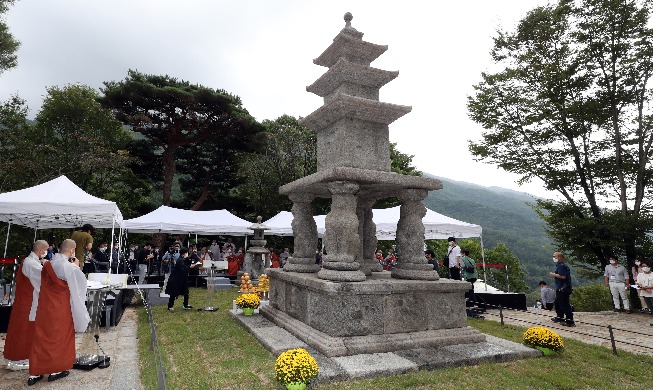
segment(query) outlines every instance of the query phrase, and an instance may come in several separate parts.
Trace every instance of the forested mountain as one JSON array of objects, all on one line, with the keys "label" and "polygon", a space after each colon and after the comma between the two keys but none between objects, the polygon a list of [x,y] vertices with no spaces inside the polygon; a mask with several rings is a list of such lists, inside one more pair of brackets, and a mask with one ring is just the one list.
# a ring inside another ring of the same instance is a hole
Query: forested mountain
[{"label": "forested mountain", "polygon": [[[485,187],[473,184],[438,177],[443,183],[443,189],[430,192],[424,203],[428,208],[445,215],[467,222],[481,225],[483,229],[483,243],[485,248],[491,248],[499,242],[505,243],[520,259],[522,268],[526,276],[526,282],[531,290],[537,288],[538,281],[543,279],[551,282],[547,273],[554,269],[551,255],[554,250],[550,239],[544,231],[544,223],[533,210],[529,204],[535,203],[536,198],[528,194],[497,187]],[[485,259],[490,264],[494,259]],[[426,174],[427,177],[436,177]]]}]

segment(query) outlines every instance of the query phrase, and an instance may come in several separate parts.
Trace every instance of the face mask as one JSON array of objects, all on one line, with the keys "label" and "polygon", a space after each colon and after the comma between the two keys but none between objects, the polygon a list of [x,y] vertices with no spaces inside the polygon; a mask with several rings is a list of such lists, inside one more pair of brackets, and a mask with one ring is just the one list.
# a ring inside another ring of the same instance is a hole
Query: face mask
[{"label": "face mask", "polygon": [[635,261],[635,265],[639,266],[641,263],[640,261]]},{"label": "face mask", "polygon": [[615,260],[610,260],[610,262],[609,260],[610,264],[615,264],[616,263]]},{"label": "face mask", "polygon": [[98,249],[102,252],[105,252],[106,248],[107,247],[101,247]]},{"label": "face mask", "polygon": [[114,245],[114,248],[117,249],[119,248],[119,245]]},{"label": "face mask", "polygon": [[47,250],[43,252],[39,257],[39,259],[43,259],[47,254]]},{"label": "face mask", "polygon": [[650,267],[642,267],[642,271],[646,273],[650,272]]},{"label": "face mask", "polygon": [[188,254],[187,253],[183,255],[184,258],[188,258]]},{"label": "face mask", "polygon": [[554,257],[552,257],[553,262],[557,263],[559,261],[558,258]]}]

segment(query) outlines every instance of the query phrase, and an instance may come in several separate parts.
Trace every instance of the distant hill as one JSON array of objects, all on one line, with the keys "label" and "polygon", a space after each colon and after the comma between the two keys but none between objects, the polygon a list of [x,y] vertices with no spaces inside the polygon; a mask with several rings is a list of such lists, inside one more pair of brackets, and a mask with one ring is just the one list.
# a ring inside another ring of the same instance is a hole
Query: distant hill
[{"label": "distant hill", "polygon": [[[424,202],[427,207],[437,212],[463,221],[481,225],[483,229],[483,243],[486,248],[491,248],[499,242],[503,242],[520,258],[522,268],[526,276],[526,282],[531,290],[537,289],[538,280],[547,279],[549,273],[553,268],[551,255],[554,250],[551,244],[551,240],[544,231],[544,223],[534,211],[529,204],[534,204],[537,198],[532,195],[499,187],[486,187],[425,174],[425,176],[439,178],[443,183],[443,190],[431,191]],[[485,261],[491,262],[492,258]]]}]

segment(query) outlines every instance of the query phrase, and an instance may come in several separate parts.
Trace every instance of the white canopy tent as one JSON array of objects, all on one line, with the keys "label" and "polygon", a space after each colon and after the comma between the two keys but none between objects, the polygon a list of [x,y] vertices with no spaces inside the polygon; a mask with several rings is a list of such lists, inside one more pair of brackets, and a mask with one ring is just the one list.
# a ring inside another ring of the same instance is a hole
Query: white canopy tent
[{"label": "white canopy tent", "polygon": [[116,203],[90,195],[76,185],[64,175],[50,181],[25,189],[0,194],[0,221],[9,223],[5,244],[4,257],[6,253],[11,223],[35,229],[35,237],[37,229],[62,228],[74,228],[89,223],[98,228],[111,228],[113,238],[115,226],[122,228],[123,224],[122,215]]},{"label": "white canopy tent", "polygon": [[[485,275],[485,265],[484,250],[482,236],[482,226],[465,222],[440,214],[427,208],[427,212],[423,219],[425,231],[425,240],[432,239],[447,239],[448,237],[463,238],[479,238],[481,245],[483,269]],[[376,226],[376,235],[378,240],[395,240],[396,236],[397,224],[400,217],[400,206],[384,209],[373,209],[373,220]],[[291,225],[293,218],[292,213],[287,211],[283,211],[263,223],[271,229],[265,232],[269,235],[292,236],[293,234]],[[323,237],[325,230],[325,215],[314,216],[317,227],[319,237]]]},{"label": "white canopy tent", "polygon": [[107,228],[116,225],[122,226],[123,221],[122,215],[115,202],[106,200],[90,195],[76,185],[65,176],[61,176],[57,178],[30,188],[0,194],[0,221],[7,222],[36,229],[79,227],[85,223],[91,223],[94,227]]},{"label": "white canopy tent", "polygon": [[[425,239],[446,239],[450,237],[462,238],[481,237],[482,233],[482,226],[460,221],[455,219],[438,213],[427,208],[426,215],[422,219],[425,229]],[[394,240],[396,236],[397,223],[400,216],[400,206],[384,209],[373,209],[373,220],[376,225],[377,233],[377,239],[382,240]]]},{"label": "white canopy tent", "polygon": [[[265,235],[288,236],[293,236],[292,224],[293,216],[291,212],[287,211],[282,211],[268,220],[262,223],[271,229],[265,231]],[[318,233],[318,237],[322,237],[325,231],[325,215],[319,215],[314,217],[316,224]]]},{"label": "white canopy tent", "polygon": [[167,233],[206,235],[219,234],[239,236],[245,236],[253,232],[248,229],[253,223],[236,216],[224,209],[220,210],[204,211],[183,210],[167,206],[162,206],[157,209],[145,215],[133,219],[125,220],[125,229],[131,232],[150,233],[166,232]]},{"label": "white canopy tent", "polygon": [[[438,213],[427,208],[427,213],[423,219],[423,223],[425,228],[425,239],[445,239],[452,236],[458,238],[481,237],[482,231],[481,226],[461,221]],[[376,225],[376,235],[378,240],[394,240],[396,236],[397,223],[400,216],[400,206],[396,206],[388,209],[373,209],[373,220]],[[283,211],[263,223],[271,229],[265,232],[268,235],[289,236],[293,235],[291,223],[293,219],[292,213],[287,211]],[[321,238],[325,231],[325,215],[314,216],[317,226],[318,234]]]}]

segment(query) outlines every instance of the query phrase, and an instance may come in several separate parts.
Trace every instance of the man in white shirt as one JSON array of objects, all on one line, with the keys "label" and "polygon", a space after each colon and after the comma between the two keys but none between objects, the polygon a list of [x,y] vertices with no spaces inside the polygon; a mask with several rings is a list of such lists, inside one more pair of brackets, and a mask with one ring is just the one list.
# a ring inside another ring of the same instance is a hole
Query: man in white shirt
[{"label": "man in white shirt", "polygon": [[[628,297],[627,298],[630,288],[628,271],[619,263],[617,256],[612,256],[609,260],[610,264],[605,267],[604,278],[606,287],[610,289],[613,299],[614,311],[621,312],[630,313]],[[623,311],[620,307],[620,298],[623,303]]]},{"label": "man in white shirt", "polygon": [[448,237],[449,246],[448,250],[449,266],[449,270],[450,278],[456,280],[461,280],[460,265],[461,251],[460,247],[456,243],[455,237]]}]

